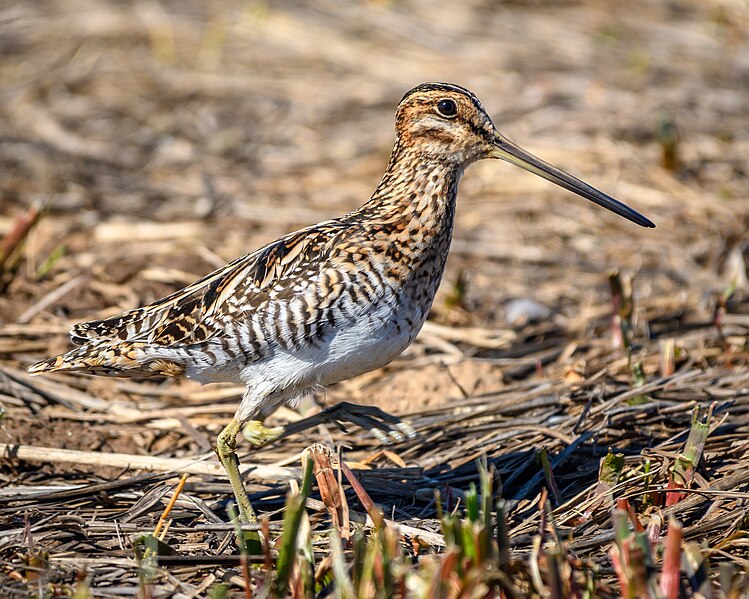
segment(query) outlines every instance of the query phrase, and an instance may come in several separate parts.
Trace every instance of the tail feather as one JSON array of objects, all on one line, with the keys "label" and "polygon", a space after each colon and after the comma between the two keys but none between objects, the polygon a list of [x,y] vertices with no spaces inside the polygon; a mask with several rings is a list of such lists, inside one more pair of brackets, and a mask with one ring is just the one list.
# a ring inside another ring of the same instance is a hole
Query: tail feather
[{"label": "tail feather", "polygon": [[170,360],[155,358],[148,358],[143,351],[144,343],[125,343],[120,345],[102,344],[98,345],[94,344],[83,345],[63,354],[36,363],[28,367],[27,371],[33,375],[54,371],[81,372],[114,376],[134,377],[159,375],[164,376],[181,376],[184,372],[184,366]]}]

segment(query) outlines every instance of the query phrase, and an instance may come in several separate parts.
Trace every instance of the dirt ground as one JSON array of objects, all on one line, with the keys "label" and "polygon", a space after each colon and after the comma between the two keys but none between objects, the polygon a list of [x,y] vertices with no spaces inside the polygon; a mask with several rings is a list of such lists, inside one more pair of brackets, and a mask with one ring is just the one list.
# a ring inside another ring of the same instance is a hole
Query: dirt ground
[{"label": "dirt ground", "polygon": [[[640,210],[658,225],[646,231],[513,166],[488,160],[469,169],[461,183],[455,235],[447,272],[429,321],[416,343],[387,368],[334,386],[301,403],[302,416],[341,400],[374,405],[412,421],[423,440],[392,448],[410,468],[390,495],[374,477],[378,504],[393,510],[397,522],[434,521],[433,505],[405,506],[438,484],[464,488],[475,457],[487,454],[507,477],[515,461],[501,462],[510,452],[538,445],[558,456],[579,433],[574,423],[592,404],[601,434],[577,465],[559,463],[563,500],[595,483],[597,461],[607,445],[633,452],[677,439],[695,404],[718,399],[735,419],[749,404],[747,361],[749,228],[749,9],[741,0],[604,2],[424,1],[142,1],[0,2],[0,237],[8,235],[31,208],[44,212],[23,246],[0,270],[0,444],[177,459],[208,454],[215,435],[230,416],[242,390],[225,385],[202,387],[186,381],[103,379],[60,375],[31,380],[22,371],[30,362],[66,349],[69,325],[149,303],[290,230],[347,212],[366,201],[382,175],[393,140],[393,113],[402,94],[421,81],[451,81],[478,94],[500,131],[525,148]],[[11,458],[6,452],[0,471],[0,578],[6,574],[16,596],[24,596],[28,582],[14,578],[28,527],[48,521],[55,506],[38,493],[137,476],[116,463]],[[620,422],[594,407],[628,391],[633,377],[625,351],[614,342],[610,272],[634,282],[633,354],[659,402],[657,412]],[[280,468],[298,464],[298,453],[311,439],[349,444],[352,460],[395,468],[376,439],[354,426],[348,435],[324,425],[243,459]],[[110,538],[39,536],[37,542],[58,557],[44,584],[73,584],[78,559],[124,556]],[[64,511],[114,520],[124,512],[141,524],[157,518],[162,504],[145,513],[130,510],[162,481],[148,478],[96,505],[96,497],[65,505]],[[191,491],[218,511],[229,489],[214,471],[193,475]],[[747,422],[732,420],[733,455],[711,465],[712,473],[732,471],[743,459]],[[253,483],[262,510],[279,510],[287,484],[281,478]],[[662,378],[670,342],[677,375],[694,376],[669,387]],[[515,513],[518,532],[541,485],[535,484]],[[203,596],[191,573],[178,576],[184,596]],[[492,438],[492,427],[521,426],[513,437]],[[284,408],[273,422],[297,420],[300,414]],[[533,401],[552,397],[553,411]],[[520,493],[521,479],[505,487]],[[603,549],[589,558],[606,561]]]}]

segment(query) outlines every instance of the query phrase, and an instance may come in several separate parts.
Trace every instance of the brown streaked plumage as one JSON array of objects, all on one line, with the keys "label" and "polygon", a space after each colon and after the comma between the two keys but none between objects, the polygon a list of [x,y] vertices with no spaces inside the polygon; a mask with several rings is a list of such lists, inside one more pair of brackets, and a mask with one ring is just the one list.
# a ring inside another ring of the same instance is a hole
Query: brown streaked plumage
[{"label": "brown streaked plumage", "polygon": [[79,348],[29,367],[31,373],[65,370],[124,376],[163,375],[189,377],[202,382],[228,381],[245,383],[247,390],[233,420],[219,436],[216,451],[229,476],[244,520],[256,519],[239,475],[234,443],[238,432],[246,424],[258,444],[278,435],[279,431],[266,429],[253,420],[313,386],[330,384],[387,364],[413,341],[425,321],[442,276],[451,240],[458,183],[465,168],[481,158],[501,158],[552,181],[645,227],[654,226],[649,220],[628,207],[520,149],[498,133],[477,98],[468,90],[452,84],[428,83],[410,90],[401,100],[396,115],[396,141],[387,169],[370,200],[350,214],[294,232],[233,262],[185,288],[153,304],[112,318],[75,325],[70,336]]}]

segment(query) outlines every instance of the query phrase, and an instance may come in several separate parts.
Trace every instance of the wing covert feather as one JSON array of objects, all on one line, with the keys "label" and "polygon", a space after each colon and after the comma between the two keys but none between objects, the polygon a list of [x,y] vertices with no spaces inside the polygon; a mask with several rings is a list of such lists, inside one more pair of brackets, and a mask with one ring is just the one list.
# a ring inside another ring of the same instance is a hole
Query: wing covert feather
[{"label": "wing covert feather", "polygon": [[226,330],[227,320],[236,319],[240,313],[258,311],[275,301],[289,300],[301,292],[307,282],[319,275],[326,256],[340,234],[351,225],[342,219],[319,224],[290,234],[270,244],[232,262],[184,288],[150,305],[129,311],[114,317],[77,324],[70,332],[71,339],[78,344],[97,342],[142,342],[164,346],[199,343],[210,339]]}]

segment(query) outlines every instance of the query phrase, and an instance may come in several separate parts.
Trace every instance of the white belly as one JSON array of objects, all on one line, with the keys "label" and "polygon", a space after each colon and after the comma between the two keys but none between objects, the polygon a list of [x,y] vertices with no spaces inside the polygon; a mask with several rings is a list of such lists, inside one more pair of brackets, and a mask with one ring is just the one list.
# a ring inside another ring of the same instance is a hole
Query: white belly
[{"label": "white belly", "polygon": [[419,311],[410,315],[411,324],[406,318],[398,318],[392,305],[384,305],[336,332],[321,347],[309,347],[299,351],[284,351],[277,348],[271,356],[248,365],[242,370],[241,379],[248,385],[248,394],[243,402],[242,411],[255,409],[257,403],[261,407],[267,407],[265,401],[276,404],[297,396],[306,390],[319,385],[329,385],[384,366],[400,354],[413,340],[418,333],[426,317]]}]

